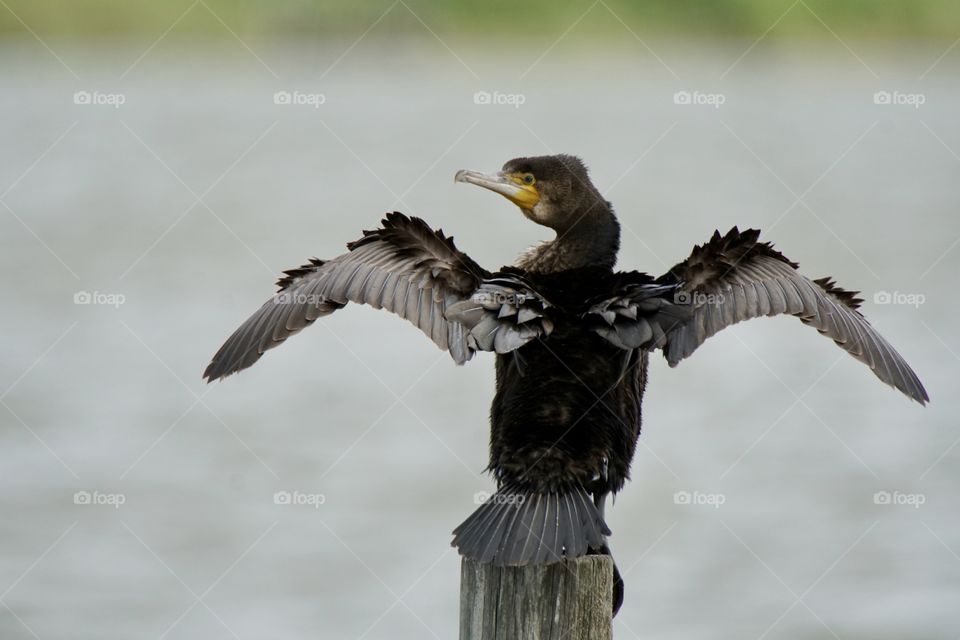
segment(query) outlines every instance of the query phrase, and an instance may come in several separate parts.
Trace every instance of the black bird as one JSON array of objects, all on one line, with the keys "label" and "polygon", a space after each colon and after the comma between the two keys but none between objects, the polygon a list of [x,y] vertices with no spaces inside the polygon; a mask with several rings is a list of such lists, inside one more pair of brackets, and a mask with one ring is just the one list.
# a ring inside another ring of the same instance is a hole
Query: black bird
[{"label": "black bird", "polygon": [[[719,232],[661,277],[614,270],[621,231],[611,206],[592,184],[582,160],[568,155],[510,159],[495,176],[466,170],[456,173],[455,181],[475,184],[503,195],[517,205],[528,219],[555,230],[556,238],[527,250],[515,264],[490,273],[455,247],[452,239],[420,220],[396,212],[387,214],[380,226],[347,245],[350,252],[329,260],[314,259],[278,280],[279,291],[235,331],[212,359],[203,376],[210,382],[251,366],[262,354],[318,319],[354,302],[387,309],[411,322],[462,365],[478,351],[495,351],[497,386],[491,412],[490,469],[500,489],[455,530],[453,543],[464,556],[501,565],[548,563],[592,553],[609,553],[603,510],[606,497],[624,487],[641,427],[641,410],[649,353],[660,349],[672,367],[695,351],[703,341],[725,327],[749,318],[788,314],[813,327],[870,368],[879,379],[924,405],[929,397],[915,373],[857,309],[862,301],[827,278],[809,280],[755,230]],[[622,603],[623,585],[615,574],[614,609]]]}]

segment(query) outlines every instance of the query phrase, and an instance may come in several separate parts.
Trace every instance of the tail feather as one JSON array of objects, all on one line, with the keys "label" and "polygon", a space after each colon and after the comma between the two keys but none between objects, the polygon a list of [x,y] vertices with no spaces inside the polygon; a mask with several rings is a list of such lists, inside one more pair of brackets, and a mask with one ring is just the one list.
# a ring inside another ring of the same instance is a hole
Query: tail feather
[{"label": "tail feather", "polygon": [[489,526],[483,529],[478,529],[475,533],[478,548],[481,549],[478,559],[485,563],[492,562],[499,552],[501,546],[510,532],[514,530],[514,525],[520,513],[520,509],[493,509],[493,518]]},{"label": "tail feather", "polygon": [[[493,509],[478,509],[454,531],[455,535],[464,540],[469,540],[473,541],[471,546],[474,550],[481,539],[487,540],[493,536],[488,533],[485,536],[481,533],[488,530],[499,519],[504,518],[507,514],[504,512]],[[454,546],[457,546],[457,537],[454,541]],[[482,559],[474,554],[475,559]]]},{"label": "tail feather", "polygon": [[454,531],[453,546],[458,547],[461,555],[501,566],[510,565],[547,564],[585,555],[589,551],[605,548],[605,537],[611,533],[597,508],[584,488],[577,483],[556,491],[543,492],[527,489],[515,484],[507,484],[494,494]]},{"label": "tail feather", "polygon": [[559,496],[555,494],[547,497],[544,521],[544,532],[542,538],[542,544],[538,552],[532,562],[540,564],[549,562],[553,550],[556,549],[560,535],[559,526],[549,526],[557,522],[559,517]]}]

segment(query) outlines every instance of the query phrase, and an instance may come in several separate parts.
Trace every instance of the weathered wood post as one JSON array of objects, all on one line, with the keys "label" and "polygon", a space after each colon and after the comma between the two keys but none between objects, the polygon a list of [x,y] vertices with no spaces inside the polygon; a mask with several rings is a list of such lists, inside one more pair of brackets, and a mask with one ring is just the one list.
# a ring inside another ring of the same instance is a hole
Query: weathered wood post
[{"label": "weathered wood post", "polygon": [[548,565],[533,565],[521,567],[499,567],[464,558],[461,569],[460,640],[610,640],[612,636],[613,559],[605,555],[592,555]]}]

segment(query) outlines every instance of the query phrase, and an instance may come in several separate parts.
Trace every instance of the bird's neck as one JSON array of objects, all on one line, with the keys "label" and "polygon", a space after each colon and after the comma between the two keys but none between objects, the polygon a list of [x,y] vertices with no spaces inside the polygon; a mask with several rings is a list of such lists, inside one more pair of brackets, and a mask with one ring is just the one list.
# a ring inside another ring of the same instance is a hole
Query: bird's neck
[{"label": "bird's neck", "polygon": [[541,273],[548,273],[592,266],[611,268],[615,265],[620,243],[620,226],[612,211],[606,208],[601,211],[590,211],[581,216],[571,216],[575,221],[571,226],[563,229],[557,229],[557,237],[530,248],[521,256],[517,264],[526,270]]}]

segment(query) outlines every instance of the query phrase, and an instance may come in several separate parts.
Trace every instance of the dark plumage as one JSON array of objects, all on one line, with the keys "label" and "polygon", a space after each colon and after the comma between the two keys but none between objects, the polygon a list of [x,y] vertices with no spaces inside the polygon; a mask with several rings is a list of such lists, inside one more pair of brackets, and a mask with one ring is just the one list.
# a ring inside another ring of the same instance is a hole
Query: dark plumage
[{"label": "dark plumage", "polygon": [[[456,248],[451,238],[402,213],[388,213],[381,226],[348,245],[349,252],[331,260],[317,260],[289,271],[278,281],[279,291],[232,334],[203,373],[211,382],[252,365],[263,353],[321,317],[354,302],[387,309],[410,321],[461,364],[478,351],[495,351],[497,388],[491,411],[490,469],[500,490],[455,530],[453,543],[464,556],[502,565],[553,562],[590,553],[609,553],[603,511],[606,497],[624,487],[641,427],[641,408],[650,351],[661,350],[671,366],[692,354],[703,341],[725,327],[750,318],[786,314],[812,326],[869,367],[882,380],[922,404],[929,399],[921,383],[902,357],[874,330],[858,310],[861,300],[827,278],[810,280],[800,275],[795,264],[759,238],[758,230],[719,232],[661,277],[613,270],[619,247],[619,225],[610,205],[590,182],[584,163],[569,155],[511,159],[495,176],[462,170],[455,178],[496,191],[516,203],[527,218],[555,230],[558,237],[526,251],[514,266],[490,273]],[[615,578],[615,609],[622,600],[622,580]]]}]

